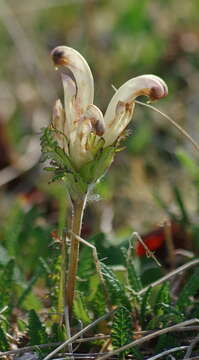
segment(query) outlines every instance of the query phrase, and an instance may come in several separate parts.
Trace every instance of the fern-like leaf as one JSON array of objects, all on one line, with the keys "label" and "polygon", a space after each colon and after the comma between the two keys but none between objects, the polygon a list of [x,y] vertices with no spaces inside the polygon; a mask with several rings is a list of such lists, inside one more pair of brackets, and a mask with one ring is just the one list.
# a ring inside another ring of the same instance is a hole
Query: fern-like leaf
[{"label": "fern-like leaf", "polygon": [[42,161],[50,160],[50,167],[47,167],[47,170],[54,172],[54,176],[52,177],[51,181],[64,180],[67,185],[70,189],[70,192],[73,192],[75,195],[77,192],[81,192],[86,193],[88,185],[83,179],[79,172],[77,172],[70,158],[58,144],[54,138],[54,134],[55,130],[49,127],[44,129],[41,138]]},{"label": "fern-like leaf", "polygon": [[[114,315],[112,325],[111,334],[112,344],[114,349],[117,349],[131,342],[133,337],[132,319],[129,310],[123,306],[121,306],[121,307],[117,309]],[[120,354],[121,358],[124,356],[128,355],[128,354],[130,350],[126,350],[128,351],[123,352]]]},{"label": "fern-like leaf", "polygon": [[133,291],[138,292],[142,289],[142,285],[140,277],[137,273],[134,265],[133,262],[132,258],[128,256],[128,252],[126,248],[123,247],[122,250],[123,255],[125,262],[127,270],[128,277],[128,281]]},{"label": "fern-like leaf", "polygon": [[5,266],[0,273],[0,289],[2,289],[2,291],[0,293],[0,308],[3,308],[4,306],[8,306],[8,312],[10,313],[13,306],[14,305],[13,302],[12,296],[14,292],[13,286],[14,286],[13,282],[14,268],[15,264],[14,259],[12,259],[8,261],[8,262]]},{"label": "fern-like leaf", "polygon": [[137,292],[138,292],[142,289],[142,285],[141,280],[136,271],[134,265],[132,261],[128,261],[127,266],[128,278],[131,288]]},{"label": "fern-like leaf", "polygon": [[151,296],[152,290],[152,289],[150,286],[147,291],[146,291],[144,295],[141,303],[140,316],[140,320],[142,328],[143,329],[144,329],[147,322],[147,316],[149,311],[151,311],[151,306],[149,300]]},{"label": "fern-like leaf", "polygon": [[162,314],[161,313],[162,305],[163,304],[169,305],[171,302],[170,291],[169,284],[170,283],[166,282],[164,283],[163,283],[159,290],[157,294],[155,303],[154,308],[154,313],[158,315]]},{"label": "fern-like leaf", "polygon": [[101,265],[102,274],[104,278],[109,292],[109,296],[112,304],[115,305],[122,305],[126,307],[130,310],[131,308],[128,298],[126,295],[124,287],[122,285],[116,277],[112,270],[102,262]]},{"label": "fern-like leaf", "polygon": [[32,345],[36,345],[46,343],[48,342],[48,336],[45,329],[44,325],[41,322],[36,312],[33,309],[29,311],[28,318],[28,326],[29,344]]},{"label": "fern-like leaf", "polygon": [[6,220],[6,225],[4,229],[4,241],[6,245],[6,247],[8,251],[8,255],[11,257],[16,257],[18,248],[18,241],[23,227],[25,214],[24,213],[19,203],[15,203],[11,210],[10,211],[8,218]]},{"label": "fern-like leaf", "polygon": [[77,319],[82,321],[83,324],[88,325],[86,324],[90,323],[90,319],[88,310],[86,304],[84,300],[84,298],[80,292],[79,291],[76,295],[73,308],[75,314]]},{"label": "fern-like leaf", "polygon": [[95,294],[90,304],[92,310],[95,315],[96,318],[101,316],[105,313],[106,309],[106,305],[105,301],[104,292],[103,293],[101,285],[100,283]]}]

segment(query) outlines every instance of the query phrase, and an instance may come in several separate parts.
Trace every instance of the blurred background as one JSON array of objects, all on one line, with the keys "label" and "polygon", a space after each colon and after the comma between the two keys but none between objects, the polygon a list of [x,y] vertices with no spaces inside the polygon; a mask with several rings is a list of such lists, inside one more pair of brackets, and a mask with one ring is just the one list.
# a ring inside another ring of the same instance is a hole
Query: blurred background
[{"label": "blurred background", "polygon": [[[29,275],[33,272],[38,256],[47,256],[52,239],[51,232],[62,226],[71,207],[62,184],[49,184],[49,175],[43,171],[40,161],[40,130],[50,122],[53,105],[58,96],[62,98],[63,94],[60,80],[53,67],[49,54],[55,46],[66,45],[77,49],[87,60],[93,72],[95,83],[95,103],[104,112],[114,92],[112,85],[118,87],[130,78],[139,75],[153,73],[160,76],[167,82],[170,96],[154,104],[182,126],[198,141],[199,97],[199,31],[198,18],[199,4],[197,0],[181,0],[180,5],[178,1],[148,0],[55,0],[31,1],[1,0],[0,7],[0,195],[0,260],[4,263],[9,256],[17,255],[19,264]],[[166,220],[179,222],[195,232],[195,239],[199,237],[197,225],[199,202],[199,171],[197,165],[197,154],[189,143],[161,116],[149,109],[136,105],[133,120],[129,127],[129,135],[125,142],[125,150],[117,154],[115,161],[110,170],[98,185],[92,201],[88,204],[83,227],[83,236],[86,238],[99,232],[104,232],[112,245],[125,241],[133,229],[141,234],[149,233]],[[190,236],[186,235],[184,240],[175,246],[190,248]]]}]

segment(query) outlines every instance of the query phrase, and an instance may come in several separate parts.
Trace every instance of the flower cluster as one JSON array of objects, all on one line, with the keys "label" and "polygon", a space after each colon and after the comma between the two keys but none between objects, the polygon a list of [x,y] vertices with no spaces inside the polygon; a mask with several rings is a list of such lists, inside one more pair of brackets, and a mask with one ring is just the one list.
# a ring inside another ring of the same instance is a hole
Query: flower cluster
[{"label": "flower cluster", "polygon": [[95,182],[104,172],[111,162],[120,140],[132,117],[135,105],[135,98],[141,95],[145,95],[152,100],[160,99],[166,96],[168,92],[165,82],[160,78],[154,75],[144,75],[133,78],[124,83],[115,93],[108,106],[104,116],[99,108],[93,104],[94,98],[94,83],[91,71],[86,61],[79,52],[69,47],[63,46],[58,46],[53,50],[51,54],[55,67],[60,70],[64,91],[64,108],[61,101],[57,100],[54,107],[52,121],[49,128],[53,132],[53,136],[58,146],[62,150],[76,173],[77,171],[87,183]]}]

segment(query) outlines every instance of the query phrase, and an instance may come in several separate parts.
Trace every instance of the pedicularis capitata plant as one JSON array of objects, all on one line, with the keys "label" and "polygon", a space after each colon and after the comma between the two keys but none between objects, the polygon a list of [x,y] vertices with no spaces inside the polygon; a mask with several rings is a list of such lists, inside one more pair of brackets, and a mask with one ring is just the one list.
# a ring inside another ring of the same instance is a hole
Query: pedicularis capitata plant
[{"label": "pedicularis capitata plant", "polygon": [[55,67],[60,70],[61,77],[64,91],[64,106],[58,98],[55,104],[53,111],[52,120],[49,125],[44,131],[41,139],[42,151],[45,160],[50,160],[49,167],[45,169],[54,172],[53,176],[53,180],[62,180],[65,184],[71,200],[72,206],[72,224],[70,240],[70,244],[69,261],[65,293],[65,304],[71,314],[74,296],[77,269],[79,253],[79,242],[76,236],[81,234],[82,218],[88,195],[96,183],[102,177],[109,167],[114,159],[115,154],[120,148],[121,141],[125,136],[126,129],[132,118],[135,105],[135,98],[141,95],[145,95],[152,101],[160,99],[166,96],[168,92],[167,86],[163,80],[157,76],[153,75],[144,75],[133,78],[124,83],[115,93],[108,105],[107,109],[104,115],[98,107],[93,104],[94,98],[94,83],[91,71],[86,61],[81,54],[72,48],[64,46],[59,46],[54,49],[51,54]]}]

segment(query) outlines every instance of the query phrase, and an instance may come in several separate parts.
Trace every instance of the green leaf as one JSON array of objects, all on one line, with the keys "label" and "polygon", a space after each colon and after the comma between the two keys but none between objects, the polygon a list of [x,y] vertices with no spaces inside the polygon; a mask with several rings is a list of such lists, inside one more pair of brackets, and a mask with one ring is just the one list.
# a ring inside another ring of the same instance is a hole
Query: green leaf
[{"label": "green leaf", "polygon": [[36,345],[43,344],[48,342],[48,336],[45,329],[44,325],[41,322],[36,312],[33,309],[29,311],[28,318],[28,326],[29,344],[32,345]]},{"label": "green leaf", "polygon": [[77,292],[76,296],[75,297],[74,305],[73,309],[77,319],[82,321],[85,325],[89,324],[91,321],[90,316],[89,318],[89,313],[85,303],[84,298],[80,292]]},{"label": "green leaf", "polygon": [[189,224],[190,224],[190,221],[187,210],[186,209],[182,196],[181,192],[177,186],[173,186],[173,190],[176,201],[177,204],[181,213],[181,215],[182,221],[184,225]]},{"label": "green leaf", "polygon": [[125,289],[116,277],[114,273],[110,270],[110,268],[103,263],[101,261],[101,266],[102,274],[105,280],[109,295],[111,302],[114,305],[122,305],[128,308],[128,309],[132,309],[131,308],[127,295],[126,297]]},{"label": "green leaf", "polygon": [[164,334],[160,336],[159,335],[158,341],[155,348],[155,353],[158,354],[163,351],[175,347],[180,346],[180,344],[177,340],[176,333],[174,337],[174,334]]},{"label": "green leaf", "polygon": [[[114,349],[117,349],[131,342],[133,338],[132,319],[131,315],[128,309],[123,306],[120,306],[116,311],[114,315],[112,325],[111,332],[111,336],[112,344]],[[126,351],[120,353],[120,358],[129,354],[130,350],[126,350]]]},{"label": "green leaf", "polygon": [[38,273],[32,277],[30,281],[26,284],[25,288],[22,293],[18,301],[17,306],[21,306],[26,298],[30,293],[34,285],[38,279],[39,275],[42,275]]},{"label": "green leaf", "polygon": [[170,283],[166,282],[164,283],[163,283],[159,290],[157,294],[155,303],[154,308],[154,313],[158,315],[160,315],[162,312],[162,304],[170,305],[169,304],[171,303],[170,290],[169,284]]},{"label": "green leaf", "polygon": [[143,288],[140,276],[137,274],[133,261],[132,257],[129,257],[126,249],[124,249],[123,252],[125,258],[127,270],[128,278],[129,283],[132,289],[136,292],[138,292]]},{"label": "green leaf", "polygon": [[138,292],[142,289],[142,285],[141,280],[135,269],[133,262],[134,261],[128,261],[127,269],[128,273],[128,279],[132,289]]},{"label": "green leaf", "polygon": [[177,157],[181,163],[189,172],[195,179],[195,180],[199,180],[199,170],[197,161],[192,158],[194,157],[190,157],[187,152],[182,149],[181,149],[176,152]]},{"label": "green leaf", "polygon": [[0,308],[3,308],[4,306],[8,306],[8,312],[10,313],[14,305],[13,303],[14,285],[13,279],[14,273],[14,269],[15,263],[14,259],[11,259],[0,272],[0,290],[1,288],[0,296]]},{"label": "green leaf", "polygon": [[8,217],[6,221],[6,225],[4,231],[4,239],[8,253],[9,256],[14,257],[17,255],[18,243],[19,238],[23,227],[25,215],[21,207],[17,201],[11,209]]},{"label": "green leaf", "polygon": [[186,312],[187,308],[191,303],[191,301],[190,297],[192,297],[198,292],[199,288],[199,268],[197,268],[194,273],[189,279],[187,283],[185,285],[180,294],[176,303],[176,304],[179,308],[181,311]]},{"label": "green leaf", "polygon": [[96,291],[94,297],[93,296],[92,301],[89,302],[91,308],[95,316],[95,318],[102,316],[105,312],[106,310],[106,306],[104,292],[102,291],[102,287],[100,283]]},{"label": "green leaf", "polygon": [[8,351],[9,349],[9,345],[7,340],[6,335],[4,331],[0,325],[0,350],[1,352]]},{"label": "green leaf", "polygon": [[[49,128],[45,128],[41,137],[41,148],[43,156],[43,161],[50,160],[52,166],[46,168],[49,172],[54,170],[55,174],[52,181],[61,180],[64,176],[69,183],[69,185],[75,188],[78,186],[80,187],[82,191],[85,191],[85,185],[79,174],[76,170],[69,156],[65,153],[63,149],[59,147],[57,142],[54,139],[54,133],[55,131]],[[70,175],[68,179],[67,178],[68,175]]]},{"label": "green leaf", "polygon": [[152,292],[152,288],[150,286],[147,291],[145,293],[142,300],[140,312],[140,320],[142,328],[143,329],[144,329],[148,320],[147,321],[147,316],[150,311],[151,313],[151,306],[149,300],[151,296]]},{"label": "green leaf", "polygon": [[87,184],[91,184],[93,183],[101,177],[102,177],[111,164],[112,163],[115,152],[115,147],[108,147],[106,148],[98,151],[96,155],[95,159],[85,164],[80,170],[81,175],[85,182],[89,183]]}]

